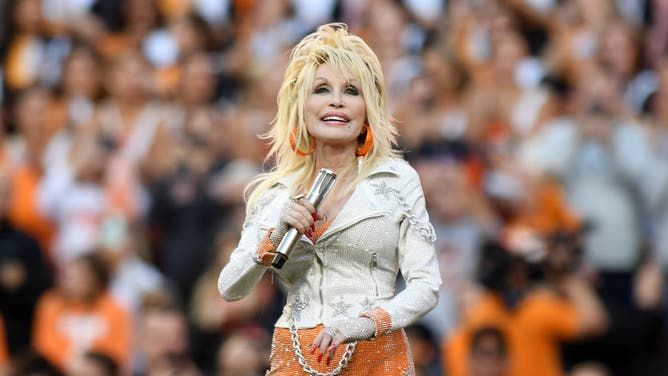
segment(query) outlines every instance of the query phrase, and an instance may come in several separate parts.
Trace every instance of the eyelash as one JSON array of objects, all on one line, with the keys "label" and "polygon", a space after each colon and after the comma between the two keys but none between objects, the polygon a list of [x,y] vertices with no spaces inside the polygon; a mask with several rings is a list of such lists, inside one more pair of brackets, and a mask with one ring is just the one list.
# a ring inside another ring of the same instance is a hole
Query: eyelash
[{"label": "eyelash", "polygon": [[350,86],[345,89],[345,92],[347,92],[352,95],[356,95],[355,96],[359,95],[359,92],[356,87]]}]

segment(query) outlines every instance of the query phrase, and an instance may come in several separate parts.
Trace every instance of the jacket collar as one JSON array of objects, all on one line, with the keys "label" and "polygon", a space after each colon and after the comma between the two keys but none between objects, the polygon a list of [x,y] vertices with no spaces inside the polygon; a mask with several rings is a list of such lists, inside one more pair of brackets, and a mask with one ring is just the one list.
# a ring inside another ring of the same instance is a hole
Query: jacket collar
[{"label": "jacket collar", "polygon": [[375,166],[370,174],[370,176],[377,174],[383,173],[387,173],[392,174],[398,176],[399,172],[397,171],[396,164],[399,159],[392,158],[388,158],[383,161]]},{"label": "jacket collar", "polygon": [[[387,174],[400,176],[396,165],[399,160],[392,158],[388,158],[374,167],[369,176],[356,187],[352,194],[330,226],[320,237],[318,242],[353,225],[358,222],[365,219],[382,215],[387,211],[387,202],[386,192],[383,187],[382,183],[372,183],[376,175]],[[299,173],[299,170],[277,180],[277,184],[280,184],[286,187],[290,187],[294,184]]]},{"label": "jacket collar", "polygon": [[324,240],[328,237],[341,231],[365,219],[380,216],[387,213],[388,208],[388,203],[385,196],[384,183],[376,181],[375,184],[373,179],[376,175],[385,174],[390,174],[396,176],[400,176],[396,166],[396,161],[392,159],[387,159],[375,167],[366,179],[357,186],[348,200],[344,205],[339,213],[327,230],[322,234],[318,241]]}]

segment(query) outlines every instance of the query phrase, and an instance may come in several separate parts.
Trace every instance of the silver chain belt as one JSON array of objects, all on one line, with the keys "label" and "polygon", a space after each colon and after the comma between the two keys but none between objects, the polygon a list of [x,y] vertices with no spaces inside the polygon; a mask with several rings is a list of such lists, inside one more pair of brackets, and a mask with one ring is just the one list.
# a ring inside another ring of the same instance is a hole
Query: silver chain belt
[{"label": "silver chain belt", "polygon": [[300,364],[303,367],[304,371],[313,376],[334,376],[339,375],[342,370],[347,366],[355,350],[357,342],[348,343],[343,356],[335,369],[328,373],[321,373],[311,368],[308,364],[301,350],[301,345],[299,339],[299,335],[294,321],[291,321],[289,328],[291,334],[292,346]]}]

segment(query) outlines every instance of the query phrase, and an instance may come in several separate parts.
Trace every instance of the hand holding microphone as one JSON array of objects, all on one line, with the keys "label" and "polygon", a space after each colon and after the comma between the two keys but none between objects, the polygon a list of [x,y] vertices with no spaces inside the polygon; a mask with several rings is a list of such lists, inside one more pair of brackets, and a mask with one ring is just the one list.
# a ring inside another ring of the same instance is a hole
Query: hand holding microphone
[{"label": "hand holding microphone", "polygon": [[[332,188],[336,178],[336,174],[328,169],[322,168],[317,176],[305,199],[309,201],[316,211],[320,204]],[[280,269],[288,258],[298,241],[300,234],[298,230],[291,225],[282,239],[276,250],[276,255],[271,263],[275,268]],[[300,223],[307,228],[311,225],[307,223]],[[297,223],[300,220],[293,217]]]}]

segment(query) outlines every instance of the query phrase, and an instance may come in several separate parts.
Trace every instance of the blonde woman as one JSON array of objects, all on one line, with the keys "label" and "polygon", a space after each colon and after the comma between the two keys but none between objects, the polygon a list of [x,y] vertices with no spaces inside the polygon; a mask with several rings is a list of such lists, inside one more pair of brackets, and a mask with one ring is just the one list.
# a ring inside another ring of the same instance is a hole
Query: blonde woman
[{"label": "blonde woman", "polygon": [[[219,277],[219,290],[227,301],[244,297],[270,267],[276,248],[290,227],[303,234],[283,267],[272,270],[288,285],[287,303],[275,327],[269,375],[414,375],[414,368],[403,328],[417,320],[436,305],[441,282],[433,245],[435,236],[426,211],[419,177],[413,168],[399,158],[393,150],[395,131],[388,114],[381,67],[377,57],[362,39],[349,33],[345,24],[327,24],[303,39],[293,50],[278,97],[278,113],[267,136],[273,144],[268,156],[276,161],[275,169],[258,177],[251,187],[246,220],[240,242]],[[334,186],[317,210],[304,196],[321,168],[328,168],[338,175]],[[396,294],[395,283],[399,271],[406,282],[406,289]]]}]

